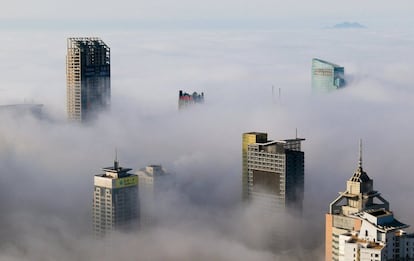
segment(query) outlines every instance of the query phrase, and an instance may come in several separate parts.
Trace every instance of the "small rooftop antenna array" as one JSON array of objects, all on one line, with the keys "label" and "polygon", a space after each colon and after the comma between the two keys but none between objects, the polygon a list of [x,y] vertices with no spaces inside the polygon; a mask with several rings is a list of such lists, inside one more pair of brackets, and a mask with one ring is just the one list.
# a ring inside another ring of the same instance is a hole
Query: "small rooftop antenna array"
[{"label": "small rooftop antenna array", "polygon": [[115,157],[114,164],[114,168],[116,171],[119,167],[119,164],[117,154],[117,148],[115,148]]},{"label": "small rooftop antenna array", "polygon": [[362,169],[362,139],[360,139],[359,144],[359,156],[358,167]]},{"label": "small rooftop antenna array", "polygon": [[279,88],[279,103],[281,100],[281,88]]}]

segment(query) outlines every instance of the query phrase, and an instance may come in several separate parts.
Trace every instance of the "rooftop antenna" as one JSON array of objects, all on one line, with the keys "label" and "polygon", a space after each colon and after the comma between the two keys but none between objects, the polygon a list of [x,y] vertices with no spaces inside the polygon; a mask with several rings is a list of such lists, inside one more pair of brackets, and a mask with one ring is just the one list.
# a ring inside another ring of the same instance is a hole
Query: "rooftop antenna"
[{"label": "rooftop antenna", "polygon": [[359,146],[359,158],[358,167],[362,169],[362,139],[360,139]]},{"label": "rooftop antenna", "polygon": [[298,138],[298,129],[296,127],[295,132],[295,136],[297,140]]},{"label": "rooftop antenna", "polygon": [[279,103],[281,100],[281,88],[279,88]]},{"label": "rooftop antenna", "polygon": [[119,167],[119,164],[117,154],[117,148],[115,148],[115,157],[114,164],[114,168],[116,171]]},{"label": "rooftop antenna", "polygon": [[272,100],[274,100],[274,86],[272,84]]}]

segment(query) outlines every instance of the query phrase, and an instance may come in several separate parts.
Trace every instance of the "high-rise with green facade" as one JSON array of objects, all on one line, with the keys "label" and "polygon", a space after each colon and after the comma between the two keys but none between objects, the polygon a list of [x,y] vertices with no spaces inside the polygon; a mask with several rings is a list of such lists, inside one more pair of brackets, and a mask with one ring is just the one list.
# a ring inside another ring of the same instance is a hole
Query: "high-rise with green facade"
[{"label": "high-rise with green facade", "polygon": [[104,174],[99,174],[94,176],[93,216],[94,231],[96,236],[103,236],[115,230],[121,230],[128,231],[135,228],[139,225],[139,207],[138,184],[138,176],[127,172],[132,169],[120,167],[119,162],[115,159],[114,166],[103,168]]},{"label": "high-rise with green facade", "polygon": [[312,61],[312,91],[317,92],[328,92],[345,86],[344,73],[344,67],[322,60],[315,58]]}]

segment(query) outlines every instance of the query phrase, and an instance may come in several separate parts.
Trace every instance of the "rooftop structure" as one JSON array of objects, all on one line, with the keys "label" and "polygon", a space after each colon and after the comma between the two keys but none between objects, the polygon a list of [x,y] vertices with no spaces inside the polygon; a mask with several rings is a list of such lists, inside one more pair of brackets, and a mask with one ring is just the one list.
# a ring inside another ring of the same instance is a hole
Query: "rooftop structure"
[{"label": "rooftop structure", "polygon": [[67,43],[66,72],[67,80],[67,111],[69,120],[84,122],[95,118],[96,114],[109,107],[111,87],[110,84],[110,49],[101,39],[93,37],[78,37],[74,38],[68,38]]},{"label": "rooftop structure", "polygon": [[344,71],[344,67],[338,65],[330,62],[325,61],[320,59],[314,58],[312,61],[312,90],[315,92],[327,92],[341,88],[345,86]]},{"label": "rooftop structure", "polygon": [[198,94],[197,92],[193,92],[193,94],[191,94],[184,92],[181,89],[179,92],[178,108],[181,109],[193,104],[204,103],[204,93]]},{"label": "rooftop structure", "polygon": [[414,256],[414,239],[413,235],[408,235],[402,230],[409,226],[395,219],[389,208],[389,203],[378,192],[373,189],[373,181],[362,168],[362,143],[360,143],[360,155],[357,168],[354,173],[347,182],[347,188],[345,192],[341,192],[339,196],[330,204],[328,214],[326,214],[326,240],[325,247],[326,251],[325,256],[325,261],[372,260],[380,261],[385,260],[413,260]]}]

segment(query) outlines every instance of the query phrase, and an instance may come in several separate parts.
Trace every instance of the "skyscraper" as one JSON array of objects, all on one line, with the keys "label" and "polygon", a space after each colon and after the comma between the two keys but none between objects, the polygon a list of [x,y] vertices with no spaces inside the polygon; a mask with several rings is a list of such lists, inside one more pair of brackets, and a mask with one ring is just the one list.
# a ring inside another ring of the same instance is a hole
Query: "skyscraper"
[{"label": "skyscraper", "polygon": [[322,60],[315,58],[312,61],[312,90],[315,92],[328,92],[345,86],[344,73],[344,67]]},{"label": "skyscraper", "polygon": [[127,230],[133,228],[139,224],[139,210],[138,187],[138,175],[127,173],[132,169],[120,167],[118,161],[115,159],[114,166],[103,168],[104,174],[94,175],[93,218],[93,222],[95,235],[102,236],[114,230]]},{"label": "skyscraper", "polygon": [[340,192],[340,195],[329,205],[329,211],[326,215],[325,256],[325,261],[336,261],[373,260],[378,261],[391,260],[395,261],[404,260],[414,260],[414,235],[410,235],[403,231],[403,229],[409,227],[395,219],[389,208],[389,203],[373,187],[373,181],[362,168],[361,151],[358,167],[347,183],[345,192]]},{"label": "skyscraper", "polygon": [[184,92],[181,90],[179,91],[178,108],[181,109],[188,107],[190,105],[204,103],[204,93],[198,94],[197,92],[193,92],[193,94],[191,94]]},{"label": "skyscraper", "polygon": [[304,139],[297,138],[278,141],[273,141],[267,140],[267,133],[250,132],[243,134],[243,146],[242,150],[243,158],[243,195],[245,199],[252,200],[259,205],[271,212],[282,210],[295,211],[302,211],[304,188],[304,152],[301,151],[301,143]]},{"label": "skyscraper", "polygon": [[138,176],[139,180],[139,187],[140,209],[141,217],[140,215],[141,225],[144,227],[151,225],[155,223],[155,218],[156,206],[159,206],[158,202],[163,191],[167,189],[169,185],[171,185],[169,177],[170,175],[163,169],[161,165],[150,165],[136,172]]},{"label": "skyscraper", "polygon": [[101,111],[109,107],[111,90],[110,85],[110,49],[100,38],[68,38],[67,43],[66,73],[67,77],[67,111],[69,120],[84,122],[92,119]]}]

